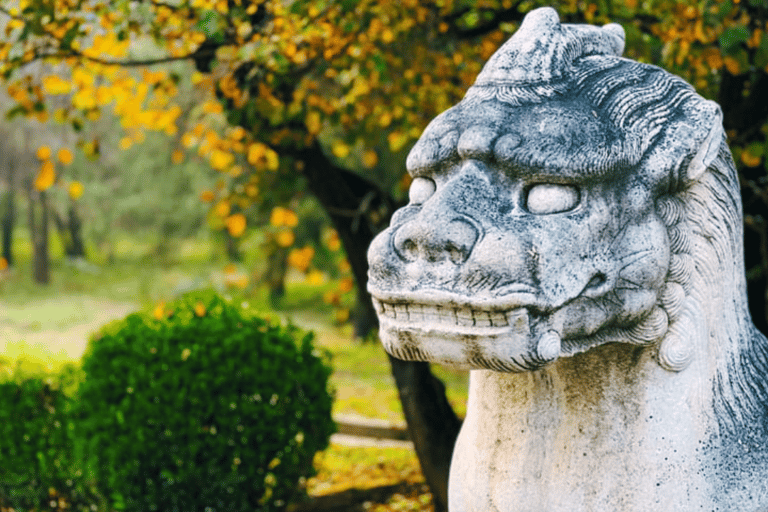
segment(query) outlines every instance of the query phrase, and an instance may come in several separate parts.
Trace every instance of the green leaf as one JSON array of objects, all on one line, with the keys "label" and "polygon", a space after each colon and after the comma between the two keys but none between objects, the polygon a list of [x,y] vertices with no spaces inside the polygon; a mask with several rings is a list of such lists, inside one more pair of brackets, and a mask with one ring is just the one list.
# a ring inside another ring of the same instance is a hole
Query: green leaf
[{"label": "green leaf", "polygon": [[740,49],[741,45],[749,40],[750,36],[749,30],[743,26],[733,26],[735,27],[730,27],[723,32],[719,38],[719,45],[724,54],[731,54]]}]

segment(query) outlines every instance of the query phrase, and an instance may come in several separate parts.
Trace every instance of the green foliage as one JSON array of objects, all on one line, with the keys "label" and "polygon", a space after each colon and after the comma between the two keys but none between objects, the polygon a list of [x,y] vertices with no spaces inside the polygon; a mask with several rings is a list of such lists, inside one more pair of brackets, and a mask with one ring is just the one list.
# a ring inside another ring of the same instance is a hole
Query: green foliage
[{"label": "green foliage", "polygon": [[73,460],[73,431],[68,420],[71,403],[65,391],[77,382],[77,371],[72,367],[68,367],[56,378],[31,377],[19,371],[10,379],[0,383],[0,507],[10,507],[18,511],[47,507],[52,503],[63,504],[81,511],[86,506],[88,497],[80,478],[83,474]]},{"label": "green foliage", "polygon": [[88,442],[87,459],[100,488],[109,492],[115,509],[177,511],[226,511],[279,510],[302,493],[300,482],[311,472],[314,453],[326,447],[334,427],[331,418],[331,397],[326,388],[331,369],[314,351],[311,334],[301,337],[297,328],[276,326],[222,300],[208,291],[186,295],[165,309],[157,308],[153,315],[135,314],[108,326],[94,339],[82,362],[86,378],[79,388],[78,431]]}]

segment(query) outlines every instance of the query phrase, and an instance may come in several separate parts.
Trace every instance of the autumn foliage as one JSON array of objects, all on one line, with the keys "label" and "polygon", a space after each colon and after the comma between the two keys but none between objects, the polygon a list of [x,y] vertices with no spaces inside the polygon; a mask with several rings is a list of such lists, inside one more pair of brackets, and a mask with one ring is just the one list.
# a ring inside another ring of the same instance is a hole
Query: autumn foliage
[{"label": "autumn foliage", "polygon": [[[0,6],[0,71],[13,104],[8,114],[73,125],[76,130],[108,110],[119,118],[124,133],[118,146],[124,149],[141,142],[149,129],[174,136],[179,146],[173,158],[178,162],[194,151],[223,175],[217,187],[202,194],[231,236],[240,238],[249,226],[249,209],[277,196],[286,201],[312,186],[311,167],[337,166],[375,177],[385,195],[397,198],[396,179],[381,177],[403,169],[396,164],[432,117],[459,100],[487,58],[514,31],[525,12],[542,4],[555,4],[565,22],[620,22],[628,32],[627,56],[660,65],[688,79],[704,95],[721,102],[736,162],[742,167],[747,204],[747,226],[762,239],[763,254],[768,238],[765,217],[751,208],[766,207],[766,142],[768,111],[764,101],[768,78],[767,8],[762,0],[564,1],[481,1],[443,0],[390,2],[381,0],[290,2],[259,0],[212,0],[138,1],[12,0]],[[63,149],[55,158],[42,146],[35,186],[40,191],[59,183],[75,198],[84,192],[81,185],[67,181],[65,167],[72,159],[71,149]],[[178,96],[185,80],[204,96],[192,119],[181,123]],[[273,211],[271,225],[285,228],[274,236],[279,247],[293,246],[292,225],[276,219]],[[80,139],[77,148],[93,158],[103,149],[98,140]],[[369,208],[359,214],[376,229],[389,213]],[[749,256],[753,277],[768,274],[768,260]],[[191,62],[195,68],[184,76],[174,61]],[[306,268],[306,257],[290,259]],[[309,186],[297,177],[309,177]]]}]

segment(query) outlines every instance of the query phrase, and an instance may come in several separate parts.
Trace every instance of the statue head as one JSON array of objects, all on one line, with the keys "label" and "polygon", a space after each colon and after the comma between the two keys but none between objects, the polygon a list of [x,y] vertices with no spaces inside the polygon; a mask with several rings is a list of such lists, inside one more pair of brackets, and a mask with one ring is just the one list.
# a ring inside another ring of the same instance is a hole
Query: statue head
[{"label": "statue head", "polygon": [[552,362],[610,342],[657,346],[659,363],[671,370],[683,369],[694,349],[683,342],[693,307],[688,299],[695,262],[691,228],[684,226],[686,192],[714,167],[732,166],[724,137],[719,106],[699,96],[685,81],[657,67],[622,58],[624,31],[619,25],[594,26],[561,24],[554,10],[545,8],[530,12],[514,36],[493,55],[461,102],[433,119],[407,158],[407,169],[413,178],[409,204],[394,214],[389,228],[376,237],[369,250],[369,287],[380,320],[382,341],[389,352],[402,359],[432,361],[463,367],[511,372],[534,370]]}]

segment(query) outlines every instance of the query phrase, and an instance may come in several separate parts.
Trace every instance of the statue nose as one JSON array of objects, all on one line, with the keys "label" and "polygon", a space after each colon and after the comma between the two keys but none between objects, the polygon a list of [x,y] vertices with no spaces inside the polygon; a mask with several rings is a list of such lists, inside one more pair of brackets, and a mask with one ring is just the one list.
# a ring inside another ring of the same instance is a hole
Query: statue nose
[{"label": "statue nose", "polygon": [[430,262],[441,262],[447,259],[456,264],[460,264],[467,260],[479,236],[478,230],[470,221],[460,218],[455,218],[446,222],[438,218],[422,219],[417,218],[405,224],[396,231],[393,242],[396,251],[403,260],[410,262],[420,259]]}]

